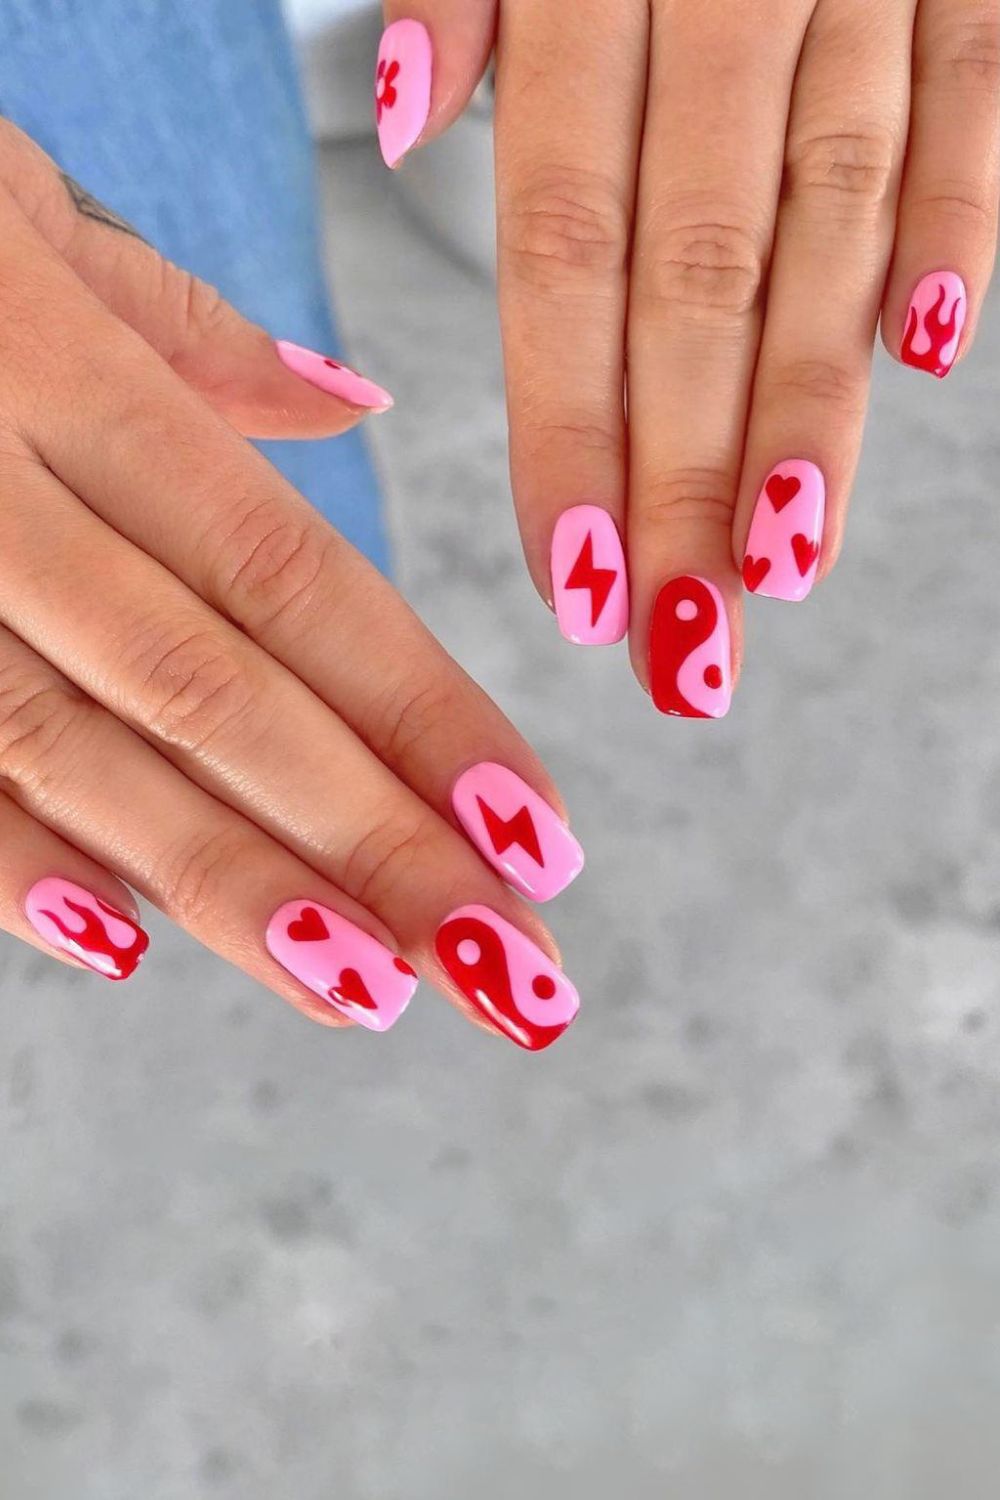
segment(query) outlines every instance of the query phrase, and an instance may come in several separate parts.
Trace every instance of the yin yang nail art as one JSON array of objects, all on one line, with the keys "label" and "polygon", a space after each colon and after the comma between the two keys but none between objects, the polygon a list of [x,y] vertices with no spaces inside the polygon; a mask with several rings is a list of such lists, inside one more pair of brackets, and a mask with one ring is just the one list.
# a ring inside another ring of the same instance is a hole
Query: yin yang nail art
[{"label": "yin yang nail art", "polygon": [[439,928],[436,939],[437,956],[460,991],[490,1022],[519,1047],[532,1052],[542,1051],[559,1039],[576,1018],[580,1005],[578,992],[562,972],[526,935],[487,907],[469,906],[452,913]]},{"label": "yin yang nail art", "polygon": [[296,900],[281,906],[268,924],[265,941],[269,953],[285,970],[341,1014],[369,1030],[383,1033],[394,1025],[406,1009],[419,981],[410,964],[350,921],[315,901]]},{"label": "yin yang nail art", "polygon": [[744,585],[749,592],[780,600],[797,602],[805,599],[816,581],[821,551],[825,514],[825,484],[822,472],[814,463],[804,460],[789,460],[777,466],[767,478],[756,503],[745,553],[742,572]]},{"label": "yin yang nail art", "polygon": [[654,704],[663,714],[693,718],[722,718],[729,710],[732,694],[731,649],[728,619],[722,595],[715,585],[699,577],[686,575],[675,578],[662,587],[654,605],[650,638],[650,685]]}]

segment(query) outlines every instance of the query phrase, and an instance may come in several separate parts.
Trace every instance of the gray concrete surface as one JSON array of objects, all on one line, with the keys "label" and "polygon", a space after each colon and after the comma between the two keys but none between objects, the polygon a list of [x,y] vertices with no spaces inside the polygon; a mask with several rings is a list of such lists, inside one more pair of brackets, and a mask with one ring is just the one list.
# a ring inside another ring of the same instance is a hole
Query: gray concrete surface
[{"label": "gray concrete surface", "polygon": [[108,992],[7,941],[0,946],[0,1497],[9,1500],[598,1500],[988,1500],[1000,1465],[1000,731],[999,311],[994,304],[975,356],[945,387],[882,364],[847,552],[837,576],[800,610],[760,602],[752,611],[747,672],[731,719],[716,727],[660,722],[629,678],[623,656],[565,649],[523,575],[508,500],[492,293],[415,234],[367,145],[327,159],[339,298],[357,362],[396,390],[398,410],[373,428],[391,501],[403,587],[430,624],[539,745],[562,781],[590,856],[589,872],[552,915],[587,1007],[576,1031],[548,1056],[530,1059],[469,1029],[430,992],[388,1038],[326,1035],[155,920],[156,955],[127,992]]}]

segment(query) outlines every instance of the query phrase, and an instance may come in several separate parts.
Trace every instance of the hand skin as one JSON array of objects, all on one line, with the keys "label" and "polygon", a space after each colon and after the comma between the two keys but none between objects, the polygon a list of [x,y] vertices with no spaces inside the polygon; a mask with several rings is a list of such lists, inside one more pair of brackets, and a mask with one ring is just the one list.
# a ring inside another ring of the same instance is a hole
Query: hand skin
[{"label": "hand skin", "polygon": [[[529,570],[549,605],[566,582],[550,573],[551,544],[560,518],[583,504],[605,509],[625,540],[631,584],[631,657],[639,682],[650,687],[650,625],[660,592],[683,575],[719,590],[725,606],[715,632],[721,643],[728,622],[734,676],[741,656],[743,588],[799,600],[837,561],[861,442],[876,329],[895,359],[943,376],[970,348],[995,257],[1000,139],[1000,0],[571,0],[389,0],[386,20],[409,18],[426,26],[434,55],[430,108],[415,145],[431,140],[460,114],[496,44],[496,138],[500,301],[506,359],[513,489]],[[663,629],[660,674],[688,648]],[[710,689],[725,699],[725,662],[709,661]],[[658,702],[679,703],[675,676],[651,687]],[[595,566],[615,567],[613,532]]]},{"label": "hand skin", "polygon": [[[436,983],[475,1021],[488,1024],[439,963],[435,932],[457,908],[488,908],[541,946],[541,967],[557,955],[549,935],[464,836],[449,799],[457,777],[478,762],[498,763],[518,774],[562,816],[558,795],[531,751],[496,708],[434,641],[393,589],[239,435],[309,437],[345,431],[363,414],[284,364],[274,341],[186,273],[171,266],[10,125],[0,125],[0,835],[0,926],[45,950],[119,979],[142,957],[128,882],[197,938],[317,1020],[334,1026],[364,1015],[367,962],[396,987],[394,1009],[410,998],[410,963]],[[338,996],[309,986],[324,927],[360,957],[339,960]],[[340,382],[340,368],[320,361],[319,379]],[[291,972],[289,934],[303,945]]]}]

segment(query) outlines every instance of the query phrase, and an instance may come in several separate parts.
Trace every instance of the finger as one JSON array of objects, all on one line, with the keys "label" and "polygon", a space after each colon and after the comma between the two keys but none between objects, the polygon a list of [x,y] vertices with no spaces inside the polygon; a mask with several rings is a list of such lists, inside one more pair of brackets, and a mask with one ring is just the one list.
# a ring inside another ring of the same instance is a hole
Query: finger
[{"label": "finger", "polygon": [[555,608],[563,635],[578,644],[610,644],[623,638],[628,626],[628,583],[621,537],[625,527],[626,455],[624,352],[628,257],[644,90],[648,8],[631,0],[614,7],[588,0],[577,6],[570,26],[563,11],[541,0],[517,0],[502,7],[498,54],[496,134],[500,310],[505,352],[513,490],[526,556],[538,592]]},{"label": "finger", "polygon": [[483,75],[494,44],[497,0],[388,0],[383,6],[386,24],[376,61],[375,108],[379,143],[386,164],[393,169],[415,145],[427,143],[448,128],[464,110]]},{"label": "finger", "polygon": [[923,0],[918,9],[914,43],[913,99],[908,150],[896,232],[895,255],[885,297],[882,320],[883,339],[889,352],[906,364],[943,378],[970,346],[995,259],[1000,182],[1000,4],[995,0]]},{"label": "finger", "polygon": [[[579,869],[578,848],[565,828],[562,802],[537,758],[500,712],[432,638],[389,584],[332,530],[267,464],[220,423],[123,329],[99,311],[84,311],[61,361],[37,395],[19,380],[16,400],[30,403],[32,436],[46,465],[119,532],[152,556],[313,689],[378,757],[429,806],[458,826],[452,795],[460,776],[474,767],[503,766],[525,785],[519,801],[509,780],[493,810],[503,822],[516,817],[533,792],[549,806],[534,819],[546,871],[535,870],[532,852],[507,842],[504,831],[466,824],[486,858],[511,880],[513,858],[523,862],[517,889],[540,899],[557,893]],[[86,413],[72,397],[83,381],[89,390]],[[5,401],[0,360],[0,409]]]},{"label": "finger", "polygon": [[748,590],[791,601],[806,597],[817,577],[830,571],[839,550],[863,433],[875,329],[891,249],[908,115],[910,6],[858,0],[819,5],[802,56],[789,125],[785,191],[778,222],[765,329],[755,381],[739,507],[734,527],[734,548]]},{"label": "finger", "polygon": [[133,732],[78,691],[20,640],[0,627],[0,774],[11,795],[0,799],[0,837],[4,837],[5,859],[0,884],[0,925],[30,939],[25,919],[40,939],[110,978],[127,978],[146,949],[130,894],[93,861],[113,866],[153,902],[199,940],[317,1020],[333,1025],[349,1020],[381,1032],[397,1021],[417,986],[413,970],[398,958],[394,936],[385,926],[279,844],[187,780]]},{"label": "finger", "polygon": [[650,87],[641,167],[628,328],[630,445],[629,555],[633,582],[632,659],[640,681],[649,682],[655,704],[662,712],[689,717],[721,717],[728,711],[739,644],[739,588],[731,554],[731,524],[761,317],[760,304],[780,183],[787,107],[804,18],[799,0],[786,0],[765,29],[755,15],[719,5],[694,11],[681,3],[666,4],[653,22]]},{"label": "finger", "polygon": [[334,435],[351,428],[367,413],[386,411],[393,403],[389,393],[333,358],[273,337],[240,315],[215,289],[164,259],[127,224],[66,176],[26,135],[4,121],[0,125],[0,181],[44,238],[111,312],[135,329],[189,384],[243,434],[260,438],[305,438]]},{"label": "finger", "polygon": [[0,871],[0,928],[71,966],[85,968],[109,980],[120,981],[130,978],[148,949],[148,937],[139,922],[139,912],[129,890],[104,869],[21,809],[9,796],[0,793],[0,846],[5,851]]}]

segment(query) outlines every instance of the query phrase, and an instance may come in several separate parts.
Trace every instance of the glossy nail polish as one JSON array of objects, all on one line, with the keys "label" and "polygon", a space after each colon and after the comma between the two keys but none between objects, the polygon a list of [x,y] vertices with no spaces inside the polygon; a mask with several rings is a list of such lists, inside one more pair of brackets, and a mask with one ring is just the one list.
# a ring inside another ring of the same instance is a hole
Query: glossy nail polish
[{"label": "glossy nail polish", "polygon": [[579,1010],[579,995],[567,978],[525,934],[484,906],[470,906],[454,912],[437,931],[436,948],[439,959],[458,989],[480,1012],[517,1045],[529,1051],[541,1051],[554,1043],[572,1023]]},{"label": "glossy nail polish", "polygon": [[272,917],[265,932],[268,952],[287,972],[345,1016],[371,1031],[386,1032],[400,1019],[417,987],[417,975],[408,963],[358,926],[319,903],[297,900],[283,905]]},{"label": "glossy nail polish", "polygon": [[123,981],[134,973],[150,945],[148,935],[129,917],[82,887],[61,877],[47,877],[36,883],[25,897],[25,913],[36,932],[53,947],[70,954],[95,972],[110,980]]},{"label": "glossy nail polish", "polygon": [[343,364],[307,348],[285,340],[276,340],[276,349],[283,364],[296,375],[311,385],[354,406],[378,412],[386,411],[394,405],[393,399],[388,392]]},{"label": "glossy nail polish", "polygon": [[582,848],[558,813],[513,771],[497,763],[485,762],[472,766],[457,779],[451,795],[455,813],[467,834],[490,864],[517,890],[534,901],[548,901],[562,892],[580,873],[585,862]]},{"label": "glossy nail polish", "polygon": [[943,379],[950,371],[955,361],[968,312],[968,300],[964,280],[954,272],[944,271],[927,274],[919,283],[911,299],[900,357],[905,364],[925,371]]},{"label": "glossy nail polish", "polygon": [[616,524],[607,510],[591,505],[579,505],[562,513],[554,530],[551,552],[551,573],[554,603],[560,631],[567,640],[580,645],[604,645],[620,642],[627,632],[629,617],[629,594],[624,550]]},{"label": "glossy nail polish", "polygon": [[806,599],[816,580],[822,544],[825,515],[825,484],[822,472],[815,464],[804,460],[788,460],[777,466],[767,478],[755,506],[742,569],[744,583],[747,590],[770,598],[796,602]]},{"label": "glossy nail polish", "polygon": [[654,704],[664,714],[693,718],[722,718],[728,711],[732,697],[730,632],[724,601],[716,586],[704,579],[687,575],[675,578],[662,587],[654,605],[650,641],[650,683]]},{"label": "glossy nail polish", "polygon": [[378,54],[375,81],[375,108],[378,137],[384,161],[390,167],[395,167],[418,140],[426,125],[430,109],[433,62],[432,44],[426,27],[416,20],[404,19],[391,24],[383,34]]}]

